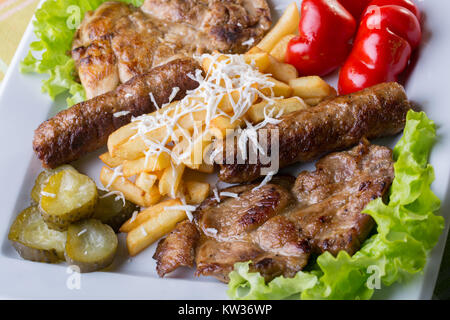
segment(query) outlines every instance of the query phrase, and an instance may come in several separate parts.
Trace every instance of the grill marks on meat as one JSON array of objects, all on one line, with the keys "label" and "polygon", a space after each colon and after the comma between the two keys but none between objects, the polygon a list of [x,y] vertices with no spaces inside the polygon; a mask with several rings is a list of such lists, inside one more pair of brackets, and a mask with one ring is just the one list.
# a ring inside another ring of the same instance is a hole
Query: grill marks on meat
[{"label": "grill marks on meat", "polygon": [[157,272],[161,277],[173,271],[180,266],[193,267],[195,256],[194,248],[199,237],[199,233],[194,225],[188,221],[184,221],[179,223],[173,231],[163,240],[159,242],[153,258],[157,260]]},{"label": "grill marks on meat", "polygon": [[[197,63],[191,59],[179,59],[162,66],[154,68],[149,72],[135,77],[118,87],[114,90],[78,104],[59,113],[50,119],[42,123],[35,131],[33,146],[34,151],[44,167],[51,168],[76,160],[86,153],[93,151],[105,145],[109,135],[122,126],[130,122],[132,116],[136,117],[143,114],[153,112],[156,108],[148,95],[152,93],[158,106],[167,103],[174,87],[179,87],[179,91],[175,99],[182,99],[186,91],[194,89],[198,86],[197,82],[188,77],[188,74],[193,74],[199,67]],[[114,116],[115,113],[124,111],[130,113],[118,117]]]},{"label": "grill marks on meat", "polygon": [[[255,189],[256,184],[243,185],[226,189],[226,191],[238,193],[240,198],[222,198],[219,204],[212,196],[204,201],[194,214],[194,222],[184,221],[181,226],[189,225],[189,233],[196,229],[199,236],[196,241],[178,241],[175,249],[160,250],[170,247],[175,239],[180,239],[178,226],[165,240],[160,241],[155,258],[157,262],[159,275],[162,276],[179,266],[190,265],[195,260],[198,275],[213,276],[224,282],[228,281],[228,275],[233,269],[235,263],[251,260],[250,269],[261,273],[267,281],[279,275],[292,277],[307,265],[311,253],[320,253],[328,251],[335,255],[342,249],[352,255],[358,250],[375,224],[371,217],[360,212],[370,201],[385,194],[392,182],[394,176],[392,154],[388,148],[369,144],[365,139],[359,145],[348,151],[330,154],[317,162],[315,172],[301,172],[294,183],[292,177],[274,177],[272,181],[259,189]],[[172,258],[181,250],[190,254],[189,264]],[[254,213],[254,217],[245,219]]]},{"label": "grill marks on meat", "polygon": [[261,232],[271,219],[282,213],[284,209],[294,201],[291,192],[282,185],[292,186],[293,182],[292,177],[283,177],[268,184],[256,190],[257,184],[228,188],[227,192],[237,193],[240,198],[224,198],[220,203],[210,198],[193,214],[201,237],[196,249],[196,255],[197,275],[213,276],[222,281],[228,282],[228,274],[233,268],[235,262],[252,260],[251,269],[259,272],[268,279],[278,275],[292,276],[306,265],[309,256],[308,247],[304,246],[297,232],[286,233],[287,230],[292,231],[293,225],[289,222],[277,224],[279,232],[273,233]]},{"label": "grill marks on meat", "polygon": [[139,8],[119,2],[106,2],[94,11],[87,13],[75,35],[72,45],[72,56],[75,61],[80,80],[86,91],[87,99],[112,90],[120,83],[124,83],[134,76],[147,72],[153,67],[163,64],[178,57],[191,56],[195,53],[211,52],[215,50],[231,53],[241,53],[250,48],[242,43],[251,39],[258,42],[269,28],[271,21],[269,8],[265,0],[146,0],[143,5]]},{"label": "grill marks on meat", "polygon": [[[279,163],[281,168],[297,162],[308,162],[316,159],[326,153],[346,149],[356,144],[363,138],[371,139],[395,134],[401,131],[404,127],[407,111],[411,108],[403,87],[397,83],[383,83],[350,95],[337,97],[323,102],[317,106],[296,112],[282,117],[282,121],[278,124],[269,124],[263,128],[267,133],[269,142],[271,130],[278,130],[279,138]],[[220,164],[221,169],[219,175],[220,180],[230,183],[239,183],[251,181],[259,177],[261,169],[261,163],[254,164],[238,162],[236,156],[239,152],[235,143],[234,150],[234,159],[228,159],[224,161],[217,160]],[[271,155],[270,143],[267,154]],[[226,144],[222,149],[226,151]]]},{"label": "grill marks on meat", "polygon": [[392,153],[388,148],[373,145],[369,146],[368,142],[364,141],[350,151],[330,154],[316,163],[316,170],[312,172],[302,172],[297,178],[293,191],[299,204],[289,215],[301,229],[304,237],[310,240],[313,250],[318,253],[328,251],[335,255],[341,250],[346,250],[350,255],[356,252],[371,230],[375,223],[370,216],[360,213],[371,200],[381,197],[387,192],[393,180],[394,176]]}]

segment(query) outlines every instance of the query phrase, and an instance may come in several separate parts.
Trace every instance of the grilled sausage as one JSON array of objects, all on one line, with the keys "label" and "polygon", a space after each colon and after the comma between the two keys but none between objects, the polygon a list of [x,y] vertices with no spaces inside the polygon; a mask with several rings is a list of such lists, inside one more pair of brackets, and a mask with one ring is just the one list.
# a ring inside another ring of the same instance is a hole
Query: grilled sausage
[{"label": "grilled sausage", "polygon": [[158,107],[167,102],[175,87],[180,88],[174,99],[182,99],[185,95],[186,91],[194,89],[198,86],[197,82],[191,79],[187,74],[194,74],[196,69],[200,69],[197,63],[190,59],[179,59],[153,69],[147,73],[134,77],[114,90],[73,106],[42,123],[35,131],[33,146],[35,152],[44,167],[52,168],[78,159],[85,154],[101,147],[106,144],[108,136],[117,129],[131,121],[131,117],[153,112],[156,108],[150,96],[151,93]]},{"label": "grilled sausage", "polygon": [[[264,127],[267,131],[268,141],[270,141],[271,130],[278,130],[279,138],[279,168],[298,162],[306,162],[314,160],[326,153],[346,149],[356,144],[364,137],[370,139],[397,134],[404,128],[407,111],[411,108],[406,95],[402,86],[396,83],[383,83],[350,95],[338,97],[324,102],[315,107],[299,111],[282,117],[283,121],[277,124],[270,124]],[[238,150],[235,142],[234,151],[226,160],[226,147],[225,142],[220,159],[224,158],[226,161],[215,160],[220,164],[221,169],[219,175],[220,180],[230,183],[240,183],[254,180],[260,176],[262,165],[259,157],[252,165],[249,160],[237,162]],[[271,155],[271,148],[270,143],[267,148],[267,154]]]}]

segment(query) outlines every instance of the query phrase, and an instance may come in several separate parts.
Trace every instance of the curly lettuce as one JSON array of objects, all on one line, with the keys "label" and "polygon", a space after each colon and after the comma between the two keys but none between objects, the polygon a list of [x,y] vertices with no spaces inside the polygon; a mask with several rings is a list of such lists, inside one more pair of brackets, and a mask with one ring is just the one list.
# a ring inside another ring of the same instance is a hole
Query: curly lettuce
[{"label": "curly lettuce", "polygon": [[[58,94],[68,93],[67,104],[69,106],[82,101],[86,99],[85,92],[82,86],[76,79],[75,63],[68,53],[71,49],[72,40],[76,29],[87,11],[94,10],[107,0],[47,0],[35,13],[35,19],[33,23],[34,28],[34,32],[38,40],[31,43],[29,52],[21,63],[20,68],[20,72],[33,72],[50,75],[47,79],[43,81],[42,92],[48,93],[53,100]],[[139,6],[143,3],[143,0],[119,0],[119,1]]]},{"label": "curly lettuce", "polygon": [[434,179],[434,171],[428,160],[436,135],[435,123],[428,118],[424,112],[416,112],[408,111],[406,124],[402,138],[395,147],[393,151],[395,176],[390,192],[388,205],[379,199],[370,202],[363,212],[372,216],[377,224],[377,233],[365,242],[360,250],[351,257],[343,250],[335,257],[327,252],[319,256],[312,271],[298,272],[295,278],[278,277],[267,283],[259,273],[249,272],[249,262],[237,263],[230,275],[228,295],[233,299],[370,299],[378,285],[382,284],[388,286],[409,276],[423,271],[427,261],[427,255],[437,242],[444,227],[444,217],[433,214],[440,209],[440,201],[432,191],[430,187]]}]

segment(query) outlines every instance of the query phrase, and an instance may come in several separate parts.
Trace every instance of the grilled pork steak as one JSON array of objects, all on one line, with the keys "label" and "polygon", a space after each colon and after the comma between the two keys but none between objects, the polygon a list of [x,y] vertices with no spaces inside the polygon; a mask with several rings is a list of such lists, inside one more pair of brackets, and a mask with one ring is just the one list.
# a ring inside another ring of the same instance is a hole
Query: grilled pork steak
[{"label": "grilled pork steak", "polygon": [[369,145],[368,141],[364,141],[349,151],[330,154],[318,161],[314,172],[303,172],[299,174],[292,190],[297,199],[297,207],[289,213],[290,218],[294,220],[301,230],[302,236],[308,239],[314,252],[320,253],[328,251],[335,255],[342,250],[352,254],[356,252],[368,235],[374,225],[374,220],[370,216],[360,213],[370,201],[383,196],[388,190],[394,177],[392,154],[391,150],[385,147]]},{"label": "grilled pork steak", "polygon": [[195,53],[211,52],[217,50],[227,53],[240,53],[248,50],[251,45],[258,42],[270,27],[271,21],[269,8],[265,0],[146,0],[140,8],[120,2],[106,2],[94,11],[87,13],[75,35],[72,45],[72,56],[75,61],[79,76],[88,98],[113,90],[120,83],[124,83],[132,77],[147,72],[153,67],[168,62],[176,57],[191,56]]},{"label": "grilled pork steak", "polygon": [[191,266],[195,260],[198,275],[213,276],[224,282],[228,281],[228,275],[235,263],[252,260],[250,267],[252,271],[259,271],[267,281],[279,275],[291,278],[307,264],[311,253],[320,253],[328,251],[335,255],[342,249],[352,255],[358,250],[375,224],[370,216],[360,213],[371,200],[382,196],[386,193],[394,178],[392,154],[388,148],[369,144],[364,141],[349,151],[330,154],[317,162],[315,172],[301,172],[294,183],[292,177],[274,177],[270,183],[256,189],[257,183],[228,188],[221,191],[232,193],[227,197],[221,196],[219,203],[214,197],[207,198],[195,212],[193,222],[185,221],[179,224],[175,230],[159,243],[155,256],[158,274],[163,276],[181,266]]},{"label": "grilled pork steak", "polygon": [[35,131],[33,145],[34,151],[44,167],[51,168],[79,159],[80,157],[105,145],[110,134],[122,126],[130,122],[132,116],[137,116],[155,111],[156,108],[148,94],[152,93],[156,103],[160,106],[168,101],[174,87],[180,88],[175,99],[182,99],[187,91],[197,88],[198,84],[187,75],[192,74],[200,67],[193,59],[179,59],[155,68],[149,72],[135,77],[112,91],[75,105],[70,108],[59,113],[50,119],[42,123]]},{"label": "grilled pork steak", "polygon": [[[267,141],[271,141],[270,134],[271,130],[278,130],[279,140],[279,160],[280,168],[298,162],[306,162],[314,160],[326,153],[346,149],[356,144],[363,138],[371,139],[395,134],[401,131],[405,125],[406,115],[410,107],[406,94],[402,86],[396,83],[383,83],[350,95],[337,97],[323,102],[315,107],[306,109],[281,117],[282,121],[278,124],[269,124],[262,129],[267,130]],[[251,181],[259,177],[261,172],[262,163],[252,164],[247,160],[242,164],[236,158],[240,152],[235,142],[234,151],[234,159],[221,160],[221,154],[217,161],[221,167],[219,178],[223,181],[230,183],[239,183]],[[270,143],[267,154],[271,155]],[[224,143],[223,149],[225,154],[226,148]]]}]

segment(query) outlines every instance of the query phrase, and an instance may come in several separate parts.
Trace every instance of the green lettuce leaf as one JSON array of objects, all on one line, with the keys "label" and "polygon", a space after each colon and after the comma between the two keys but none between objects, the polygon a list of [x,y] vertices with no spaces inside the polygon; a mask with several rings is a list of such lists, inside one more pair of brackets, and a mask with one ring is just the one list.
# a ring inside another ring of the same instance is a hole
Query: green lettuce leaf
[{"label": "green lettuce leaf", "polygon": [[[76,29],[87,11],[94,10],[107,0],[47,0],[35,13],[34,32],[38,40],[31,43],[29,52],[21,63],[20,68],[20,72],[33,72],[50,75],[47,80],[43,80],[42,91],[49,94],[53,100],[58,94],[68,93],[67,104],[70,106],[81,101],[85,100],[85,92],[80,83],[76,81],[76,74],[74,60],[67,54],[71,49],[72,40]],[[136,6],[140,6],[144,0],[118,0],[126,3],[130,3]]]},{"label": "green lettuce leaf", "polygon": [[335,257],[327,252],[317,258],[316,264],[311,272],[299,272],[296,277],[289,279],[278,277],[266,284],[260,273],[249,272],[249,262],[236,264],[230,275],[228,295],[233,299],[280,299],[292,297],[304,299],[371,299],[375,288],[379,288],[382,283],[387,286],[404,279],[413,274],[423,271],[427,261],[427,255],[437,242],[444,227],[444,218],[433,214],[440,209],[440,200],[435,196],[430,187],[434,177],[434,171],[428,160],[436,135],[434,122],[428,118],[424,112],[415,112],[411,110],[408,114],[403,136],[393,150],[395,178],[391,187],[388,205],[379,199],[370,202],[363,212],[372,216],[377,224],[377,234],[365,241],[361,249],[352,256],[342,251]]}]

